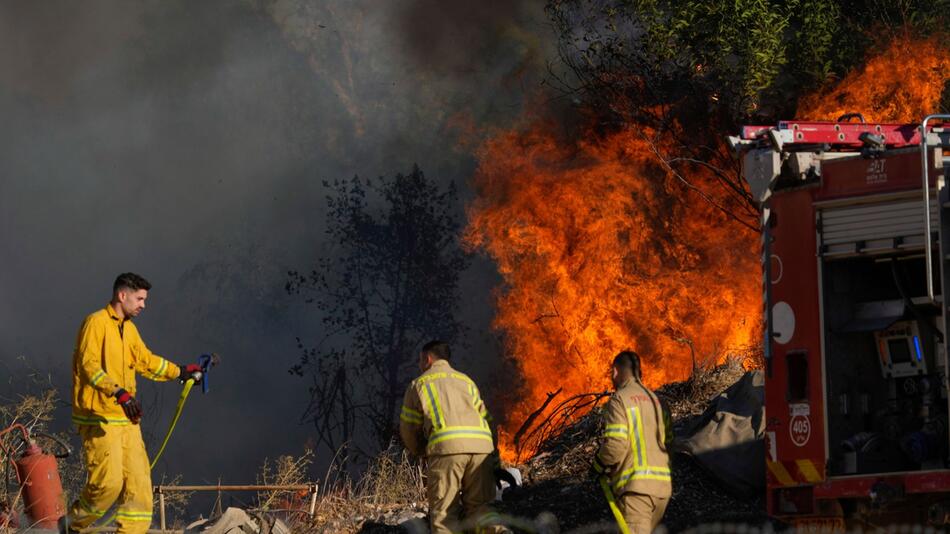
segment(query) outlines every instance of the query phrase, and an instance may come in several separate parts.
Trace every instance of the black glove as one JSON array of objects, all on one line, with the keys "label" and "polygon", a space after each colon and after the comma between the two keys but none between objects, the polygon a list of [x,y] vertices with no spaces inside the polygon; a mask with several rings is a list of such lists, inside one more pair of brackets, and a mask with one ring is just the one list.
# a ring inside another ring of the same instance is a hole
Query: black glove
[{"label": "black glove", "polygon": [[200,365],[194,364],[189,364],[181,368],[181,373],[178,380],[183,383],[190,379],[194,381],[196,384],[200,383],[203,377],[204,371]]},{"label": "black glove", "polygon": [[494,476],[496,480],[496,487],[501,490],[502,486],[502,481],[507,482],[511,488],[519,487],[514,476],[508,471],[504,469],[499,467],[494,469]]},{"label": "black glove", "polygon": [[608,476],[607,470],[600,466],[598,461],[595,459],[592,463],[588,471],[588,475],[590,479],[596,481],[600,479],[601,477]]},{"label": "black glove", "polygon": [[116,401],[122,408],[125,414],[133,424],[138,424],[143,416],[142,408],[136,399],[124,389],[120,388],[114,394]]},{"label": "black glove", "polygon": [[593,465],[591,465],[587,472],[588,478],[595,481],[599,479],[602,475]]}]

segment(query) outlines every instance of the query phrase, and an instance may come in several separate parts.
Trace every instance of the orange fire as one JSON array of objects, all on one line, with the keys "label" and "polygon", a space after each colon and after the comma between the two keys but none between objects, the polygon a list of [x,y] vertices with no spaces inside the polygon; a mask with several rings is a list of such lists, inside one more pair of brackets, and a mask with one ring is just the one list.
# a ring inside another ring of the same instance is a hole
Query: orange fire
[{"label": "orange fire", "polygon": [[[757,234],[729,219],[712,204],[735,206],[704,169],[694,168],[684,178],[714,201],[706,202],[679,180],[661,160],[662,149],[647,141],[655,134],[633,126],[608,135],[591,134],[580,140],[562,139],[557,122],[533,118],[522,126],[491,136],[477,151],[479,165],[473,182],[478,196],[470,206],[466,243],[487,252],[496,262],[505,284],[497,294],[495,327],[505,334],[506,350],[516,361],[522,382],[502,419],[500,447],[507,460],[515,459],[514,434],[530,414],[543,404],[548,394],[562,388],[560,398],[609,388],[608,364],[618,351],[631,347],[643,356],[646,383],[652,387],[689,376],[694,354],[700,362],[760,344],[761,289]],[[918,121],[923,115],[937,111],[944,83],[950,76],[950,58],[937,39],[899,39],[831,89],[801,99],[798,117],[829,120],[850,112],[862,112],[868,121]]]},{"label": "orange fire", "polygon": [[906,36],[893,39],[883,53],[869,59],[863,67],[849,74],[832,90],[818,92],[802,99],[799,104],[797,118],[816,120],[833,120],[847,113],[860,111],[868,122],[894,122],[917,123],[926,115],[938,112],[945,81],[950,79],[950,56],[946,47],[942,46],[937,38],[914,38]]},{"label": "orange fire", "polygon": [[[499,133],[485,142],[478,151],[479,163],[474,182],[478,197],[470,207],[466,242],[487,252],[496,262],[505,284],[497,295],[495,327],[505,333],[508,353],[515,359],[522,378],[513,404],[506,407],[500,433],[501,448],[507,459],[514,459],[513,435],[526,418],[544,402],[548,393],[564,388],[559,398],[609,389],[609,365],[616,352],[631,347],[643,357],[645,383],[654,387],[670,381],[686,379],[691,371],[693,350],[700,363],[757,345],[760,337],[761,283],[757,233],[731,220],[667,170],[648,138],[652,132],[631,128],[602,137],[591,135],[575,142],[559,140],[555,122],[537,119],[518,129]],[[710,175],[698,170],[683,176],[722,205],[731,203]]]}]

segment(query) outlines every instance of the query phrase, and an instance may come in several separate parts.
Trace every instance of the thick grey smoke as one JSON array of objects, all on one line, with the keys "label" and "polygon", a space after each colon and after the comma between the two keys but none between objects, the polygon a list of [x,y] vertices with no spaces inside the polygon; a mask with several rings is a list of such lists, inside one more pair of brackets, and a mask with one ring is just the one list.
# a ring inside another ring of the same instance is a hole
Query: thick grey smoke
[{"label": "thick grey smoke", "polygon": [[418,63],[436,71],[462,76],[502,66],[497,58],[507,57],[511,75],[524,75],[529,78],[536,74],[533,63],[542,61],[547,36],[541,28],[539,16],[545,6],[543,0],[486,0],[478,2],[459,0],[412,0],[398,4],[398,18],[408,46],[407,50]]},{"label": "thick grey smoke", "polygon": [[[212,377],[212,394],[193,397],[157,475],[184,473],[186,482],[251,482],[263,457],[302,451],[310,429],[298,421],[306,396],[306,382],[286,373],[298,356],[294,337],[316,339],[321,333],[313,310],[283,292],[286,270],[308,268],[323,251],[323,179],[406,172],[417,162],[429,176],[464,184],[473,167],[473,158],[457,149],[453,118],[463,113],[476,122],[515,118],[527,85],[538,83],[543,12],[499,4],[495,17],[461,3],[285,0],[203,1],[53,1],[0,3],[0,255],[4,265],[0,282],[0,396],[8,399],[51,382],[68,402],[70,391],[69,368],[74,337],[83,317],[106,303],[114,275],[131,269],[153,282],[148,308],[137,323],[153,351],[184,364],[208,350],[221,353],[225,361]],[[471,327],[472,372],[487,375],[485,351],[491,351],[491,266],[481,261],[464,280],[465,308]],[[163,432],[180,388],[175,384],[142,385],[151,419],[146,428],[154,437]],[[464,35],[467,53],[457,54],[449,37],[466,18],[485,27]],[[68,406],[58,412],[57,429],[68,429]],[[473,69],[459,77],[467,62]]]}]

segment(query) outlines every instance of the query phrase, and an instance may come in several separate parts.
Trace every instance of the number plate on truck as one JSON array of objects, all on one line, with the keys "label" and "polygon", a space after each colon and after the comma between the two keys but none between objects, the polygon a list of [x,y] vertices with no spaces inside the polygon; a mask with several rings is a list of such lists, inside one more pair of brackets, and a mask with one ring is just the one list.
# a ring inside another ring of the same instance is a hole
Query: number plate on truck
[{"label": "number plate on truck", "polygon": [[807,533],[822,533],[845,532],[846,530],[844,519],[840,517],[817,517],[815,518],[808,518],[798,519],[794,521],[794,525],[798,533],[802,534]]}]

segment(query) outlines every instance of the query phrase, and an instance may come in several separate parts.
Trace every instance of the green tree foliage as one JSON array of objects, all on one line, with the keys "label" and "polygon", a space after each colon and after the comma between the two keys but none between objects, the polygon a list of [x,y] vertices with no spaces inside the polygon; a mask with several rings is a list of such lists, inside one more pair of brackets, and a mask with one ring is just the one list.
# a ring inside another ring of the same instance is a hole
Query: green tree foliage
[{"label": "green tree foliage", "polygon": [[315,305],[322,316],[323,340],[311,348],[300,342],[302,357],[291,372],[310,379],[311,401],[303,416],[314,424],[320,442],[333,450],[342,446],[371,455],[387,446],[393,437],[404,390],[416,367],[419,347],[433,337],[453,341],[464,328],[456,318],[459,276],[470,260],[458,245],[459,224],[457,194],[454,185],[444,188],[427,178],[417,166],[409,174],[366,181],[356,178],[323,183],[331,191],[327,198],[326,233],[329,245],[315,267],[308,272],[290,271],[286,290]]},{"label": "green tree foliage", "polygon": [[[874,48],[895,37],[941,35],[950,15],[950,0],[718,0],[547,0],[546,10],[558,35],[558,51],[563,69],[551,68],[554,81],[592,116],[601,132],[631,127],[652,144],[658,160],[705,201],[722,196],[718,192],[727,191],[727,198],[715,205],[730,215],[755,213],[757,208],[740,175],[739,166],[722,142],[726,134],[735,134],[740,124],[767,124],[794,117],[800,97],[828,86],[862,63]],[[754,216],[746,226],[754,226]]]},{"label": "green tree foliage", "polygon": [[549,0],[547,10],[559,34],[560,55],[578,83],[565,81],[565,87],[606,108],[617,121],[676,120],[686,125],[714,122],[718,129],[731,129],[735,124],[752,119],[769,120],[793,114],[798,96],[836,79],[862,61],[869,46],[905,30],[927,35],[939,30],[947,23],[948,0],[932,2],[901,0],[663,0]]}]

